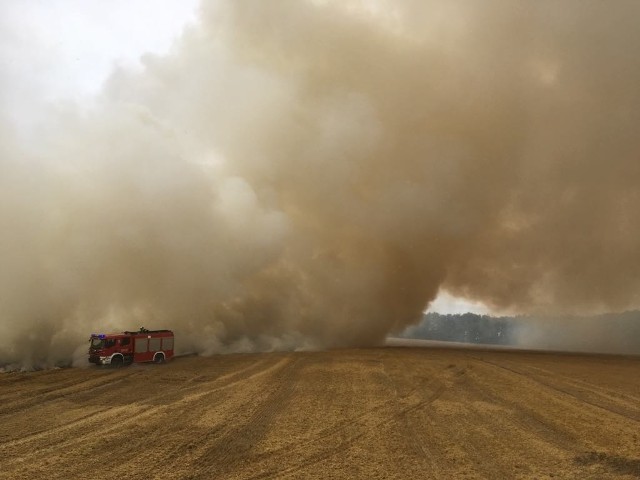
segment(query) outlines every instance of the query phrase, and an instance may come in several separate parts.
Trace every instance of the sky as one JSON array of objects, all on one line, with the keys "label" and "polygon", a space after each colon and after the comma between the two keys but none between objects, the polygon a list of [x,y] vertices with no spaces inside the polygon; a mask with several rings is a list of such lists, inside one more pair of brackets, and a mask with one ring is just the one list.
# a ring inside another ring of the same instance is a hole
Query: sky
[{"label": "sky", "polygon": [[152,9],[147,0],[102,0],[94,1],[72,0],[3,0],[0,4],[0,67],[2,73],[0,98],[9,109],[11,117],[23,124],[30,124],[37,116],[43,102],[80,100],[98,93],[116,65],[135,68],[144,53],[162,54],[169,51],[173,43],[187,25],[195,22],[199,2],[195,0],[154,0]]},{"label": "sky", "polygon": [[427,311],[428,312],[447,314],[461,314],[469,312],[484,315],[498,314],[478,300],[474,301],[455,296],[443,290],[442,290],[434,300],[429,304]]}]

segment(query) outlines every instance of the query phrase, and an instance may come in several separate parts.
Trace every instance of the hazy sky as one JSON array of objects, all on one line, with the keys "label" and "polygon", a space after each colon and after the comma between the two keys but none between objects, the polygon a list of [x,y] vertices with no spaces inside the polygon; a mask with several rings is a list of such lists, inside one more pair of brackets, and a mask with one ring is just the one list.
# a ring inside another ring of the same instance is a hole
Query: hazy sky
[{"label": "hazy sky", "polygon": [[438,296],[429,306],[428,311],[447,314],[460,314],[470,312],[480,314],[490,314],[493,312],[489,308],[480,302],[472,301],[462,298],[453,296],[445,291],[441,291]]},{"label": "hazy sky", "polygon": [[132,67],[138,64],[140,56],[147,52],[160,54],[168,51],[185,26],[196,21],[197,0],[153,0],[120,0],[98,1],[68,0],[3,0],[0,4],[0,98],[3,108],[15,122],[29,125],[37,118],[43,102],[71,99],[76,100],[97,93],[115,65]]}]

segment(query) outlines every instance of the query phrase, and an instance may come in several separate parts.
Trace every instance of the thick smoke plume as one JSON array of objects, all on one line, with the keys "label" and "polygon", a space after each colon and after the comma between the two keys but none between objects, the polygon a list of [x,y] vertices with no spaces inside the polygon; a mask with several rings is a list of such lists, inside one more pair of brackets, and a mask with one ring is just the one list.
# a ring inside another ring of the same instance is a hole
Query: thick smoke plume
[{"label": "thick smoke plume", "polygon": [[619,310],[640,305],[640,214],[640,55],[639,3],[635,1],[395,1],[228,0],[203,4],[198,25],[188,29],[167,56],[143,56],[143,68],[114,70],[101,95],[84,104],[57,104],[41,115],[38,135],[19,133],[6,110],[0,119],[0,363],[47,364],[68,360],[91,331],[146,327],[175,329],[182,350],[208,352],[373,344],[416,320],[440,287],[498,308],[521,312],[574,313]]}]

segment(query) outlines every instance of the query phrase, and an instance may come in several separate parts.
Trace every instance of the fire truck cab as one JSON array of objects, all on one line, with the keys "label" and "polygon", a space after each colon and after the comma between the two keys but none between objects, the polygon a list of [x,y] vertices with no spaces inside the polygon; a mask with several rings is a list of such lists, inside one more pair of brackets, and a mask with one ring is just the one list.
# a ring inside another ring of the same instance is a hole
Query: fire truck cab
[{"label": "fire truck cab", "polygon": [[90,338],[89,354],[88,361],[98,365],[110,365],[117,366],[126,365],[136,362],[146,362],[163,363],[174,356],[174,333],[169,330],[148,330],[142,327],[139,331],[103,334],[92,334]]}]

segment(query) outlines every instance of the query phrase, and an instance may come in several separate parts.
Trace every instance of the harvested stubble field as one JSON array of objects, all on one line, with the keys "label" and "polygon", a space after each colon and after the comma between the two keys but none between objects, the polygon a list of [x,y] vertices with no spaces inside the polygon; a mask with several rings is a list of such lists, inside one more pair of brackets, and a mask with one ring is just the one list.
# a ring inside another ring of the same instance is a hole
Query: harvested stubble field
[{"label": "harvested stubble field", "polygon": [[120,369],[98,368],[57,370],[0,374],[0,479],[163,479],[352,478],[445,479],[468,478],[550,478],[583,479],[640,478],[640,358],[498,351],[415,348],[380,348],[307,353],[277,353],[178,358],[165,365],[137,365]]}]

